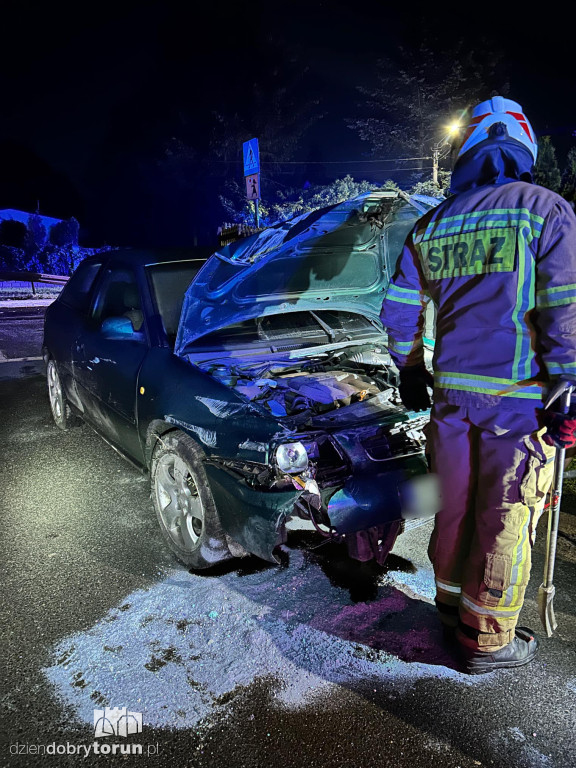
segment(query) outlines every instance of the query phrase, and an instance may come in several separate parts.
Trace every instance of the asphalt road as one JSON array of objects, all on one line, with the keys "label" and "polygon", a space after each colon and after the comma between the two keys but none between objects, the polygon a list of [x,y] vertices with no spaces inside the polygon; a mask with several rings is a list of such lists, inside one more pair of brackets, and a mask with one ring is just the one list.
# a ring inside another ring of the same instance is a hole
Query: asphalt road
[{"label": "asphalt road", "polygon": [[[472,678],[461,673],[440,635],[431,601],[431,570],[425,552],[429,526],[401,535],[385,569],[351,563],[335,545],[313,548],[318,542],[306,532],[293,531],[278,568],[252,558],[227,565],[210,576],[190,573],[174,561],[161,540],[150,502],[147,481],[85,425],[63,434],[52,423],[43,377],[33,376],[0,381],[0,556],[4,573],[2,580],[1,731],[0,766],[127,764],[176,765],[204,768],[257,768],[273,763],[293,768],[475,766],[574,768],[575,763],[576,703],[576,487],[569,482],[565,491],[556,577],[559,630],[552,639],[543,639],[541,654],[529,667]],[[110,743],[93,737],[92,710],[108,706],[143,712],[143,733],[116,741],[143,744],[143,756],[38,755],[38,745],[88,745]],[[534,553],[534,574],[520,623],[538,628],[535,599],[543,562],[544,519]]]},{"label": "asphalt road", "polygon": [[43,320],[47,301],[30,302],[18,301],[9,302],[0,300],[0,380],[14,377],[31,375],[42,371],[40,360],[41,352]]}]

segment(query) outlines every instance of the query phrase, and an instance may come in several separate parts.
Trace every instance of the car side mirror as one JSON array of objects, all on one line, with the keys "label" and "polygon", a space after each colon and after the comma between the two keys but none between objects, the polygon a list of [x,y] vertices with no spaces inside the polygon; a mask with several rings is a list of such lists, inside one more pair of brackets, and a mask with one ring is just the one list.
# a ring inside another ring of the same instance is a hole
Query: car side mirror
[{"label": "car side mirror", "polygon": [[111,317],[107,318],[102,322],[101,329],[102,333],[109,337],[120,337],[133,336],[140,337],[141,334],[135,332],[134,328],[130,319],[125,317]]}]

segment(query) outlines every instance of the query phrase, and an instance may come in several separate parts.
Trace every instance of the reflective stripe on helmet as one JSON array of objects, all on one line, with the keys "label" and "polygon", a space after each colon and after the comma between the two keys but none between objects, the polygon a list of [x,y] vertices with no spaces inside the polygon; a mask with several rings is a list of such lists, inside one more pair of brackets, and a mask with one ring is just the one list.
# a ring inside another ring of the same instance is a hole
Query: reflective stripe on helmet
[{"label": "reflective stripe on helmet", "polygon": [[489,113],[487,113],[471,119],[465,134],[462,141],[462,146],[466,142],[474,130],[478,125],[484,118],[489,116]]},{"label": "reflective stripe on helmet", "polygon": [[518,120],[521,126],[526,132],[530,140],[534,143],[534,139],[531,132],[531,129],[526,117],[521,113],[512,112],[508,110],[506,114],[511,115]]}]

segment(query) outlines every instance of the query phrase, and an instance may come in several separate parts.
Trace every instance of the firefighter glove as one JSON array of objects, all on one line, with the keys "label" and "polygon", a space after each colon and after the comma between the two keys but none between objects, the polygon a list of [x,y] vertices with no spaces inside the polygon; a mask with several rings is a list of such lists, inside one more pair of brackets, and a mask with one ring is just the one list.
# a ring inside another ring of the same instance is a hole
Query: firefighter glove
[{"label": "firefighter glove", "polygon": [[423,364],[419,365],[405,367],[400,370],[400,378],[399,393],[403,404],[408,410],[417,411],[425,410],[431,407],[431,402],[427,387],[433,388],[434,379],[432,375]]},{"label": "firefighter glove", "polygon": [[544,423],[548,431],[544,434],[543,439],[546,444],[561,449],[576,447],[576,404],[572,403],[567,414],[562,414],[548,410],[544,410]]}]

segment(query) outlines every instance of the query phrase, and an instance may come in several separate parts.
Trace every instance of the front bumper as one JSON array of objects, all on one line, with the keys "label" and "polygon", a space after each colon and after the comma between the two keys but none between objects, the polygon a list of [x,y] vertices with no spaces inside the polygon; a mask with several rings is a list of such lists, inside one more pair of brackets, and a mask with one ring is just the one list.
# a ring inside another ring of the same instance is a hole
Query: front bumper
[{"label": "front bumper", "polygon": [[[426,483],[426,478],[431,479],[423,455],[415,455],[391,460],[379,465],[372,463],[359,468],[338,488],[323,489],[322,494],[322,509],[327,515],[335,534],[350,534],[394,521],[432,517],[439,508],[433,489],[433,483]],[[207,463],[206,469],[223,528],[230,537],[247,551],[271,562],[278,562],[273,553],[274,548],[285,540],[285,522],[299,511],[294,507],[302,496],[302,490],[295,488],[274,488],[254,487],[217,464]],[[417,488],[428,484],[430,488]]]},{"label": "front bumper", "polygon": [[423,456],[416,455],[386,462],[386,467],[375,471],[374,466],[365,467],[348,478],[343,487],[331,496],[327,509],[332,527],[340,534],[352,533],[397,520],[406,520],[420,517],[424,518],[433,516],[438,510],[438,501],[433,482],[429,483],[429,491],[422,487],[422,493],[419,492],[417,479],[433,479],[427,472],[427,465]]}]

